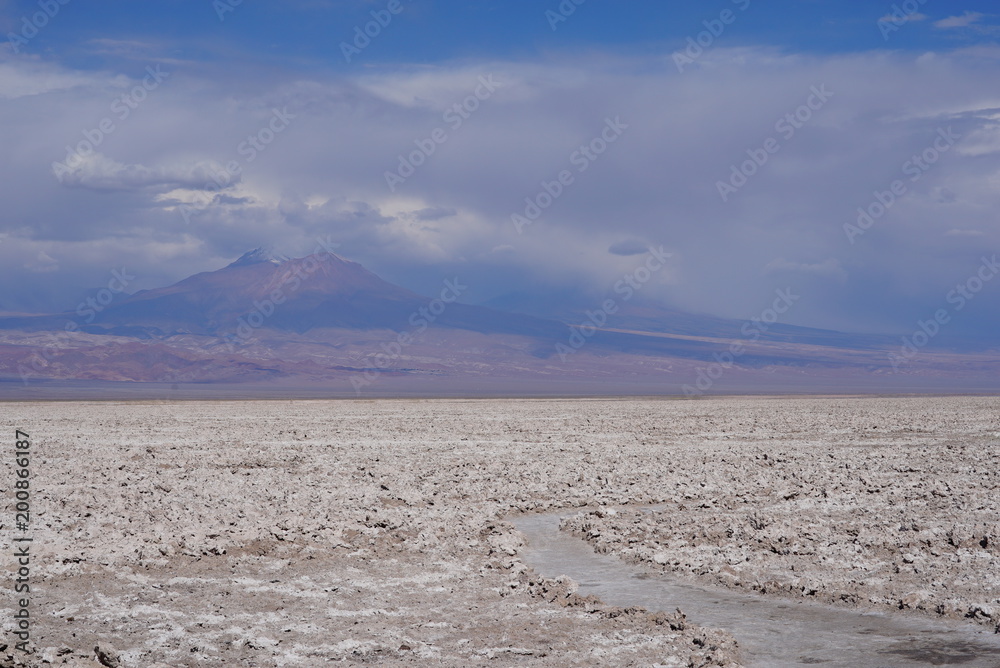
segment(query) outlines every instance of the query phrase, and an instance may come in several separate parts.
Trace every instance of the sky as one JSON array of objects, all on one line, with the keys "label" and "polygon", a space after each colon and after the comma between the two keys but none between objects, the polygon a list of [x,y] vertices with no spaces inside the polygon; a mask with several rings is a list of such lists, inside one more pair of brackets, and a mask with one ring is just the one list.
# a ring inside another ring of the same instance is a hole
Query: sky
[{"label": "sky", "polygon": [[706,2],[327,0],[165,0],[153,3],[70,0],[0,1],[0,282],[0,310],[30,312],[69,309],[127,268],[130,291],[166,285],[200,271],[215,270],[258,245],[295,257],[314,251],[320,239],[388,280],[429,296],[455,276],[470,287],[462,299],[479,304],[511,295],[573,294],[596,303],[658,248],[671,257],[643,288],[643,298],[668,307],[734,318],[758,315],[782,288],[800,296],[786,323],[861,332],[908,334],[943,310],[950,316],[940,340],[995,340],[1000,320],[1000,280],[992,281],[1000,236],[1000,9],[986,1],[715,0]]}]

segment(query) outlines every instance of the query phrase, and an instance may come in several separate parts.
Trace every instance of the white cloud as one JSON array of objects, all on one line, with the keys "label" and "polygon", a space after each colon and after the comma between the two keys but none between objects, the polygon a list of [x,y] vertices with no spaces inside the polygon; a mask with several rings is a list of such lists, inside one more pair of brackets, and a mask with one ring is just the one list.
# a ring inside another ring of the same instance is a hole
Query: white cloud
[{"label": "white cloud", "polygon": [[978,156],[1000,152],[1000,124],[996,123],[990,123],[970,132],[959,147],[959,152],[964,155],[969,156]]},{"label": "white cloud", "polygon": [[933,24],[936,28],[943,29],[951,29],[968,27],[978,23],[984,18],[984,14],[977,12],[966,11],[962,16],[952,16],[937,21]]},{"label": "white cloud", "polygon": [[39,251],[34,257],[25,261],[24,266],[27,270],[33,273],[51,273],[59,270],[59,262],[44,251]]},{"label": "white cloud", "polygon": [[203,190],[215,190],[217,185],[212,176],[224,172],[220,165],[209,162],[200,162],[196,164],[150,168],[140,164],[125,164],[115,161],[100,153],[95,152],[86,157],[70,160],[54,168],[53,173],[63,185],[105,191],[142,190],[164,192],[176,189]]},{"label": "white cloud", "polygon": [[26,59],[16,59],[6,60],[0,59],[0,99],[12,99],[68,90],[81,87],[121,83],[122,78],[108,75],[92,74],[66,70],[42,62]]}]

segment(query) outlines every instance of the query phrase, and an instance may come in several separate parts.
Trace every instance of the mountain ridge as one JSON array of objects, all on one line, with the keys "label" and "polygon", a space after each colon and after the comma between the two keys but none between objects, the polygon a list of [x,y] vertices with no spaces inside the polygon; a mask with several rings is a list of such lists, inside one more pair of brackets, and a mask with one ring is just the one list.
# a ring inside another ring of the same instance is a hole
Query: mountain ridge
[{"label": "mountain ridge", "polygon": [[[584,384],[633,378],[664,383],[676,393],[697,383],[711,389],[724,375],[746,382],[781,374],[796,382],[808,382],[809,377],[851,378],[853,382],[870,382],[899,371],[890,365],[891,343],[849,334],[788,326],[748,340],[741,339],[737,321],[687,314],[639,302],[621,310],[619,318],[585,331],[580,320],[567,322],[460,303],[465,288],[454,278],[437,297],[424,296],[384,280],[357,263],[325,251],[298,258],[282,257],[256,247],[220,269],[198,273],[167,286],[137,292],[112,302],[86,322],[76,323],[77,314],[0,318],[0,378],[37,378],[57,381],[172,382],[320,382],[361,388],[395,379],[479,379],[484,383],[530,381],[562,383],[572,378]],[[943,378],[974,358],[952,358],[924,350],[922,359],[901,373],[931,373]],[[1000,370],[993,357],[975,358],[982,369]]]}]

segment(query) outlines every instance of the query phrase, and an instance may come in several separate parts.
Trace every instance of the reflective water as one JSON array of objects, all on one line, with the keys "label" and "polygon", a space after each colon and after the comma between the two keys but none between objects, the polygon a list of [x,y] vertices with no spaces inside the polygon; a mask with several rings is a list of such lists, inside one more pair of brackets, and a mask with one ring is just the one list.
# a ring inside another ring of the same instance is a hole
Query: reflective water
[{"label": "reflective water", "polygon": [[690,584],[674,577],[651,574],[612,556],[596,554],[586,542],[558,529],[560,514],[544,514],[511,519],[529,542],[523,559],[545,578],[566,575],[580,584],[580,595],[594,594],[609,605],[642,607],[670,612],[679,607],[693,624],[726,629],[738,639],[746,665],[774,667],[815,665],[824,667],[872,667],[962,666],[966,668],[1000,668],[1000,637],[986,629],[962,623],[891,614],[857,612],[813,603],[776,599]]}]

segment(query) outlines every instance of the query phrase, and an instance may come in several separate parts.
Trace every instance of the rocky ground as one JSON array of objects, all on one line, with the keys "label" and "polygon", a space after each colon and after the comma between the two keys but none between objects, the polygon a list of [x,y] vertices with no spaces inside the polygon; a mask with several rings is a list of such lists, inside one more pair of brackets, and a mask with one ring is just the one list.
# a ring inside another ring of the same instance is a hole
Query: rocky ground
[{"label": "rocky ground", "polygon": [[[37,653],[23,658],[6,632],[0,664],[84,666],[312,666],[341,663],[462,666],[697,666],[738,665],[738,649],[726,633],[691,627],[677,614],[610,607],[576,595],[574,582],[540,579],[522,561],[522,539],[505,517],[550,509],[598,510],[569,523],[603,550],[727,585],[862,605],[905,606],[995,622],[996,566],[998,403],[997,399],[753,399],[702,400],[280,401],[164,403],[0,403],[12,446],[15,428],[29,432],[32,442],[32,640]],[[9,631],[15,594],[7,587],[0,604]],[[5,537],[17,535],[10,506],[0,521]],[[649,517],[622,507],[666,504]],[[7,456],[2,480],[14,481],[14,457]],[[17,566],[13,555],[2,558],[10,582]]]},{"label": "rocky ground", "polygon": [[886,399],[787,402],[787,414],[758,412],[752,402],[733,402],[730,415],[708,410],[701,420],[715,435],[703,434],[698,448],[685,454],[671,449],[673,491],[668,502],[654,509],[596,509],[565,520],[562,527],[590,541],[599,552],[608,552],[655,569],[693,577],[703,582],[762,593],[865,608],[904,609],[975,621],[1000,631],[1000,420],[995,399]]},{"label": "rocky ground", "polygon": [[[619,407],[647,414],[666,404],[548,402],[358,401],[123,404],[54,403],[1,405],[13,446],[15,428],[28,432],[33,442],[32,595],[33,643],[39,648],[29,665],[91,665],[98,646],[106,663],[127,666],[311,666],[341,663],[462,666],[601,665],[731,665],[736,652],[728,635],[686,627],[677,617],[610,608],[574,595],[572,583],[540,580],[520,560],[521,537],[503,517],[511,513],[595,503],[649,503],[657,480],[655,448],[644,449],[649,466],[622,471],[618,483],[609,486],[607,472],[622,463],[623,453],[606,439],[622,425]],[[13,592],[3,597],[5,626],[9,629]],[[10,513],[1,518],[5,536],[13,536]],[[6,653],[21,658],[8,633]],[[13,480],[13,463],[8,456],[4,480]],[[14,557],[3,562],[13,579]]]}]

